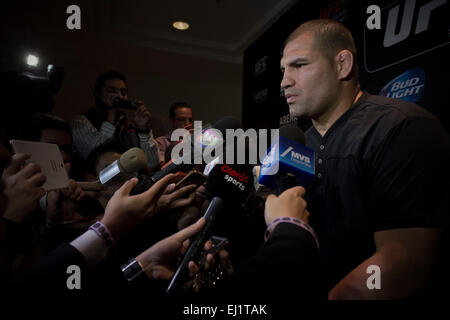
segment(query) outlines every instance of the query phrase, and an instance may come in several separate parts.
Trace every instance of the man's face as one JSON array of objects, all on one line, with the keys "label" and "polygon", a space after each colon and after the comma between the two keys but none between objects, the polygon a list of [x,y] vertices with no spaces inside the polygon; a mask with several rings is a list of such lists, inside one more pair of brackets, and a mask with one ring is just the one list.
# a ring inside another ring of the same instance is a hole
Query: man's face
[{"label": "man's face", "polygon": [[339,83],[334,65],[334,63],[327,58],[316,48],[313,34],[309,32],[305,32],[286,44],[281,61],[281,70],[284,71],[281,87],[284,91],[284,95],[289,106],[290,114],[294,116],[305,116],[315,119],[325,112],[335,101],[338,97],[339,89]]},{"label": "man's face", "polygon": [[103,103],[109,107],[112,107],[115,98],[118,97],[128,100],[128,90],[125,82],[119,79],[108,79],[102,89],[98,97]]},{"label": "man's face", "polygon": [[66,131],[52,128],[47,128],[41,131],[41,137],[39,142],[50,143],[56,144],[59,147],[64,163],[70,163],[72,158],[71,149],[72,151],[71,137]]},{"label": "man's face", "polygon": [[174,129],[183,128],[192,123],[193,121],[193,117],[191,108],[183,107],[179,108],[174,109],[175,116],[174,120],[173,118],[172,120],[172,124]]}]

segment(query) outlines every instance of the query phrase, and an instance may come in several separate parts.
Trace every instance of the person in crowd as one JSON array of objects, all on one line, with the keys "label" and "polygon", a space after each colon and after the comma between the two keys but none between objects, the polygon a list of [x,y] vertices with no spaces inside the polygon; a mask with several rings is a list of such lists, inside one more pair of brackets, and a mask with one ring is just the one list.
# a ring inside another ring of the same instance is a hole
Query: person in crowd
[{"label": "person in crowd", "polygon": [[85,113],[74,117],[71,122],[71,128],[75,147],[80,155],[86,160],[92,150],[109,140],[116,140],[121,142],[127,150],[132,147],[138,147],[144,150],[148,157],[148,167],[151,169],[157,169],[159,164],[157,146],[152,132],[150,123],[151,115],[146,106],[142,104],[134,111],[119,109],[117,101],[121,99],[128,100],[128,88],[125,77],[121,73],[114,71],[110,71],[102,74],[95,80],[94,92],[95,102],[96,106]]},{"label": "person in crowd", "polygon": [[[0,270],[2,282],[13,277],[11,269],[19,253],[30,246],[29,227],[30,221],[35,222],[39,205],[39,201],[46,192],[41,188],[46,179],[37,165],[32,163],[25,164],[25,160],[30,157],[24,154],[16,154],[11,157],[9,153],[4,147],[0,145],[0,160],[2,176],[0,187],[0,205],[1,209],[0,230]],[[114,218],[109,219],[108,212],[101,217],[101,221],[113,221],[107,224],[115,239],[119,239],[124,234],[138,225],[144,220],[159,210],[185,205],[192,201],[193,196],[181,201],[176,200],[181,196],[196,186],[187,186],[176,191],[166,187],[170,186],[169,182],[176,175],[172,174],[167,176],[145,193],[133,197],[132,201],[128,203],[123,202],[124,198],[112,201],[113,211],[120,211],[120,219],[126,219],[121,222]],[[18,288],[22,285],[31,289],[38,283],[43,286],[39,287],[44,291],[51,288],[52,281],[48,282],[45,281],[60,277],[60,273],[52,274],[52,267],[47,265],[48,261],[53,261],[51,253],[49,258],[40,264],[47,266],[43,269],[37,268],[39,276],[32,281],[28,281],[28,273],[12,286]],[[56,256],[61,257],[59,253],[63,251],[62,258],[65,262],[66,252],[70,257],[74,253],[73,248],[68,248],[64,243],[60,247],[63,249],[55,249]],[[94,259],[94,265],[105,257],[100,254],[88,250],[87,256]],[[125,184],[129,193],[132,187],[139,181],[135,178]],[[75,259],[80,258],[79,253],[75,253]],[[90,244],[89,231],[86,241]],[[103,238],[99,238],[101,248]],[[116,192],[117,198],[122,192]],[[56,216],[62,216],[61,211]],[[36,260],[34,265],[39,265]]]},{"label": "person in crowd", "polygon": [[[17,245],[11,246],[9,251],[5,251],[3,268],[4,274],[10,274],[19,271],[28,265],[38,261],[50,250],[61,242],[66,236],[71,237],[78,234],[76,229],[71,230],[80,216],[76,213],[78,203],[84,195],[83,191],[74,180],[70,179],[68,188],[43,192],[42,186],[46,179],[37,165],[29,162],[29,155],[19,153],[12,156],[11,162],[2,173],[2,182],[5,186],[5,193],[11,201],[7,202],[3,217],[7,228],[16,239]],[[67,173],[70,174],[72,160],[70,127],[63,119],[51,114],[36,113],[32,118],[22,138],[32,141],[56,144],[60,149]]]},{"label": "person in crowd", "polygon": [[[323,276],[322,262],[319,254],[317,238],[313,230],[308,224],[309,215],[304,198],[305,190],[301,187],[295,187],[286,191],[278,197],[270,195],[266,203],[265,220],[268,227],[265,234],[266,241],[255,256],[249,259],[245,265],[226,280],[198,297],[191,298],[217,302],[233,293],[231,300],[248,298],[250,294],[255,294],[252,299],[264,297],[294,297],[288,289],[296,289],[295,301],[300,297],[307,299],[323,299],[325,293],[318,284],[317,279]],[[175,175],[170,173],[142,194],[130,196],[131,189],[139,182],[137,178],[130,179],[117,191],[108,203],[103,218],[83,234],[71,242],[62,244],[48,255],[44,260],[9,280],[5,288],[12,294],[25,292],[33,294],[37,292],[54,294],[69,293],[78,293],[73,288],[81,289],[86,296],[91,284],[89,276],[99,263],[113,253],[112,248],[128,233],[153,214],[157,208],[158,199]],[[201,230],[207,221],[201,217],[197,222],[155,244],[137,256],[135,260],[142,269],[140,273],[147,276],[151,280],[168,281],[173,274],[175,263],[180,253],[184,253],[189,244],[189,239]],[[74,267],[83,275],[79,281],[67,279],[70,275],[69,268]],[[192,275],[200,271],[198,267],[192,260],[188,266]],[[206,268],[210,268],[215,263],[213,255],[207,254]],[[114,294],[113,288],[100,288],[106,292]],[[211,243],[207,242],[204,250],[211,250]],[[159,287],[156,283],[147,288]],[[179,299],[175,298],[173,302],[178,303]],[[116,276],[121,274],[118,268]],[[302,287],[298,290],[297,285]]]},{"label": "person in crowd", "polygon": [[[306,145],[316,151],[316,177],[307,197],[312,225],[318,234],[322,253],[332,274],[329,289],[329,299],[400,299],[433,292],[435,265],[439,260],[441,240],[449,226],[450,141],[447,133],[439,121],[425,109],[413,103],[372,95],[361,90],[358,74],[357,57],[354,41],[350,32],[344,25],[334,20],[319,19],[306,22],[293,31],[286,40],[281,61],[282,80],[281,85],[292,116],[310,118],[313,124],[306,132]],[[373,267],[381,284],[369,279]]]},{"label": "person in crowd", "polygon": [[[236,272],[225,278],[216,285],[201,293],[198,301],[214,303],[251,301],[256,302],[277,299],[285,304],[301,299],[312,300],[323,300],[327,297],[323,280],[326,278],[326,271],[318,250],[319,243],[314,231],[308,224],[310,214],[306,208],[306,202],[303,198],[305,194],[305,189],[299,186],[288,189],[279,196],[270,195],[265,204],[264,217],[267,228],[265,234],[265,241],[254,256],[250,257]],[[189,229],[197,230],[196,224],[203,224],[203,217],[198,222],[181,232],[162,240],[140,254],[134,259],[141,270],[150,280],[170,280],[174,273],[174,263],[180,251],[184,253],[189,246],[189,242],[185,236]],[[205,269],[209,270],[217,258],[223,259],[227,252],[221,252],[215,257],[209,253],[206,257]],[[189,268],[191,277],[201,271],[194,261],[189,261]],[[211,249],[212,241],[206,241],[204,248],[207,253]],[[185,296],[181,294],[174,301],[184,301]],[[295,303],[291,307],[285,306],[287,308],[295,307]]]},{"label": "person in crowd", "polygon": [[[184,102],[177,102],[172,104],[169,110],[169,116],[171,121],[172,131],[177,129],[184,128],[188,130],[192,130],[193,116],[192,107],[188,104]],[[178,142],[171,141],[171,135],[170,135],[157,137],[156,140],[158,147],[159,162],[160,166],[169,161],[170,159],[170,155],[165,153],[168,148],[168,147]]]},{"label": "person in crowd", "polygon": [[[68,290],[66,281],[59,281],[67,276],[67,267],[71,265],[77,265],[86,270],[94,267],[111,253],[111,249],[115,242],[120,240],[124,235],[133,229],[154,213],[159,196],[175,175],[171,174],[165,177],[144,193],[134,196],[129,196],[130,191],[138,181],[136,177],[128,181],[116,192],[105,210],[105,214],[101,220],[93,224],[91,228],[70,243],[64,243],[54,250],[42,261],[9,282],[9,289],[18,290],[26,288],[32,290],[37,290],[43,293],[47,292],[62,293],[61,289]],[[5,236],[2,232],[2,238],[7,238],[9,234]],[[2,216],[2,227],[5,220]]]},{"label": "person in crowd", "polygon": [[[88,181],[98,181],[100,172],[113,162],[119,159],[124,151],[124,149],[121,144],[112,141],[104,144],[96,148],[90,155],[87,162],[87,170],[84,178]],[[196,194],[190,193],[189,197],[185,198],[180,198],[194,189],[195,185],[189,185],[175,190],[175,183],[170,183],[159,200],[156,212],[174,208],[183,207],[192,203]],[[116,190],[120,188],[124,182],[133,177],[136,176],[136,173],[122,173],[106,183],[104,187],[100,190],[98,200],[103,208],[106,208],[107,203],[111,198]]]},{"label": "person in crowd", "polygon": [[[40,209],[46,213],[46,222],[45,235],[43,240],[46,244],[47,250],[51,249],[66,237],[71,237],[85,230],[77,224],[84,219],[77,212],[79,202],[85,195],[85,193],[75,180],[69,178],[69,186],[63,189],[48,191],[40,200]],[[56,144],[60,150],[67,174],[70,178],[74,161],[78,160],[72,153],[73,147],[71,133],[69,124],[61,118],[53,114],[47,113],[35,113],[32,118],[32,124],[29,131],[29,140],[39,142]]]},{"label": "person in crowd", "polygon": [[[105,168],[115,161],[119,159],[123,152],[125,152],[125,148],[121,144],[116,141],[109,141],[94,149],[90,154],[87,160],[84,175],[84,180],[93,182],[98,181],[100,172]],[[99,205],[94,206],[90,205],[83,209],[92,210],[95,208],[100,209],[100,214],[102,214],[107,203],[117,189],[127,180],[137,175],[135,173],[122,173],[109,181],[94,195]]]},{"label": "person in crowd", "polygon": [[60,150],[64,164],[66,165],[66,170],[69,176],[71,167],[73,155],[73,145],[70,126],[68,123],[61,118],[55,115],[47,113],[35,113],[32,118],[32,125],[29,134],[29,140],[39,142],[56,144]]}]

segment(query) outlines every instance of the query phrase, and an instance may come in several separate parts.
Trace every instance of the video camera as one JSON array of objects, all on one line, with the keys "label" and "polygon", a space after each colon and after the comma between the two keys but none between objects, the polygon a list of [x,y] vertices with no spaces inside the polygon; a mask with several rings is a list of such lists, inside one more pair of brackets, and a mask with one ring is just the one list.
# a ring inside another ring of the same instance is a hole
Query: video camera
[{"label": "video camera", "polygon": [[24,109],[32,113],[37,112],[50,112],[54,107],[54,102],[52,96],[60,90],[64,77],[64,68],[52,65],[48,65],[46,77],[34,75],[30,72],[14,73],[6,73],[0,75],[1,90],[4,91],[2,97],[7,99],[3,103],[9,103],[1,109],[14,109],[23,113]]},{"label": "video camera", "polygon": [[7,141],[11,138],[21,137],[30,129],[32,116],[37,112],[51,112],[54,107],[54,103],[53,96],[60,90],[64,77],[64,68],[52,65],[48,65],[46,76],[39,76],[30,72],[12,73],[12,72],[0,74],[0,93],[2,98],[0,104],[1,111],[0,122],[0,136],[2,141]]}]

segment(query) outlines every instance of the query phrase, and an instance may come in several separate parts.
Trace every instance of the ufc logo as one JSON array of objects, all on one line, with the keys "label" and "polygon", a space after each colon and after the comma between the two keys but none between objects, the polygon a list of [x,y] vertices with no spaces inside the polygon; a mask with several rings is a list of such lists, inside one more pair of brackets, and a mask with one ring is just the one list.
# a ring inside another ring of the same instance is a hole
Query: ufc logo
[{"label": "ufc logo", "polygon": [[[389,10],[385,34],[383,44],[384,47],[390,47],[406,39],[410,36],[413,26],[413,19],[416,8],[416,0],[406,0],[400,26],[398,33],[395,32],[399,18],[400,5],[395,6]],[[418,10],[418,16],[415,27],[414,35],[416,35],[427,30],[429,25],[431,12],[436,9],[447,3],[447,0],[433,0],[422,6]]]}]

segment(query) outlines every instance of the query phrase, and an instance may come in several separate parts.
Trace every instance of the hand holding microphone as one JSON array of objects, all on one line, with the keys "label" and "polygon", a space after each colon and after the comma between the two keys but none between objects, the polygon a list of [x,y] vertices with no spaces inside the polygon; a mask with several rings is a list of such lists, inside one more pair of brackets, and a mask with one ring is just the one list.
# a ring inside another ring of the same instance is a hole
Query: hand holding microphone
[{"label": "hand holding microphone", "polygon": [[89,196],[82,200],[81,207],[85,209],[80,212],[83,216],[92,211],[93,206],[92,203],[94,201],[99,204],[104,208],[106,207],[107,203],[112,197],[115,191],[119,189],[126,181],[133,177],[136,177],[136,171],[146,166],[146,156],[143,151],[137,148],[132,148],[124,153],[115,161],[100,172],[96,171],[100,179],[92,181],[78,181],[77,183],[83,190],[84,194]]},{"label": "hand holding microphone", "polygon": [[179,254],[184,254],[189,246],[190,242],[189,238],[190,238],[199,232],[205,226],[205,218],[201,217],[197,222],[178,232],[160,241],[136,257],[136,261],[142,266],[144,271],[149,279],[162,280],[170,280],[174,273],[172,266],[173,263]]},{"label": "hand holding microphone", "polygon": [[147,162],[147,156],[143,150],[135,147],[128,150],[120,156],[120,158],[102,170],[99,174],[99,179],[102,185],[104,184],[116,176],[121,173],[134,173],[142,169],[146,166]]},{"label": "hand holding microphone", "polygon": [[[187,277],[199,272],[199,268],[192,258],[197,255],[192,250],[198,250],[197,253],[203,248],[206,252],[210,251],[212,244],[209,240],[204,242],[207,238],[205,229],[211,229],[211,224],[208,228],[208,213],[196,222],[175,234],[160,241],[136,257],[136,260],[146,274],[149,279],[156,280],[167,280],[172,279],[168,289],[168,293],[174,293],[181,283],[187,279],[180,275],[182,274]],[[306,203],[302,197],[306,191],[303,187],[294,187],[284,191],[279,197],[272,195],[267,199],[266,208],[266,221],[269,225],[276,217],[287,216],[302,220],[307,223],[309,215],[306,209]],[[216,263],[216,259],[227,259],[227,251],[219,250],[216,257],[209,253],[206,255],[205,268],[209,268]],[[213,174],[214,178],[213,187],[217,187],[221,185],[222,181],[217,179],[220,174],[221,167],[219,164]],[[175,273],[172,268],[174,262],[180,254],[185,254],[182,262]],[[224,214],[219,210],[211,211],[208,207],[209,214]],[[246,195],[244,192],[236,201],[238,204]],[[237,194],[233,193],[225,198],[229,200]],[[224,174],[221,178],[225,178]]]},{"label": "hand holding microphone", "polygon": [[95,181],[77,181],[77,184],[85,191],[101,191],[104,189],[104,185],[109,181],[120,174],[127,174],[134,173],[146,167],[147,161],[147,156],[143,150],[135,147],[128,150],[120,156],[120,158],[112,163],[101,171],[99,174],[99,180]]},{"label": "hand holding microphone", "polygon": [[306,208],[307,204],[303,197],[305,194],[305,190],[302,186],[298,186],[285,190],[280,196],[270,195],[268,196],[265,203],[265,220],[267,227],[271,224],[273,220],[283,217],[290,217],[298,219],[308,223],[310,215]]},{"label": "hand holding microphone", "polygon": [[217,221],[225,215],[227,211],[233,210],[241,205],[248,198],[253,186],[253,176],[250,168],[245,165],[237,165],[217,164],[210,173],[206,185],[206,195],[211,200],[204,216],[206,220],[206,225],[194,238],[177,270],[172,278],[167,290],[168,295],[175,293],[180,289],[182,285],[189,277],[189,270],[188,266],[190,261],[197,261],[205,243],[211,236],[217,226]]}]

